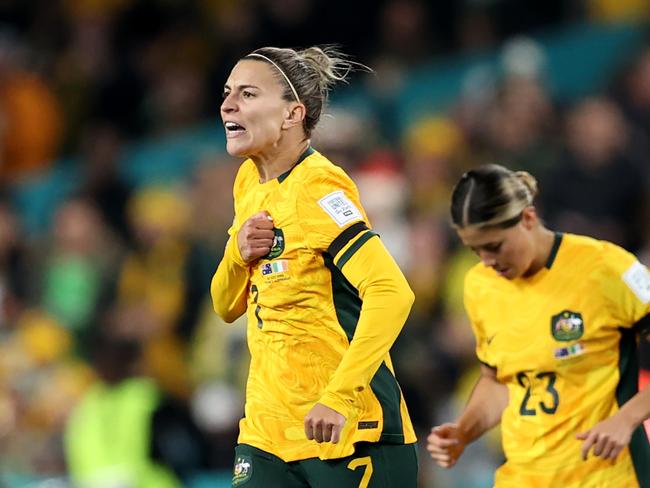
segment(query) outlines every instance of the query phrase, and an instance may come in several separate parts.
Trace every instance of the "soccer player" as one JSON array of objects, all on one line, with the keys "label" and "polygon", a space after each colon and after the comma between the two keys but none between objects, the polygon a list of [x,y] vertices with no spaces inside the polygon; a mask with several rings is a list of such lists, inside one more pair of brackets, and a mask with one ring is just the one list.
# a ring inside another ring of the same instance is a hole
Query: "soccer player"
[{"label": "soccer player", "polygon": [[636,333],[650,326],[650,273],[633,255],[613,244],[578,235],[555,233],[543,226],[533,204],[538,184],[529,173],[511,171],[499,165],[487,165],[465,173],[452,194],[451,217],[460,239],[478,255],[482,261],[468,272],[465,282],[465,303],[475,336],[482,373],[465,408],[457,421],[432,428],[427,447],[433,459],[444,467],[454,466],[465,446],[501,422],[503,448],[507,461],[496,471],[495,487],[650,487],[650,449],[640,424],[650,413],[650,389],[637,394],[638,366],[636,355]]},{"label": "soccer player", "polygon": [[416,487],[417,470],[416,439],[401,391],[394,374],[389,351],[403,326],[415,298],[406,280],[376,234],[371,230],[356,187],[346,173],[310,146],[310,136],[319,119],[332,83],[343,81],[354,65],[332,49],[314,47],[303,50],[261,48],[239,60],[225,84],[221,114],[226,132],[228,154],[245,158],[234,182],[235,216],[225,254],[210,285],[215,311],[228,323],[245,313],[248,320],[247,337],[251,360],[246,392],[245,416],[241,421],[232,485],[251,487]]}]

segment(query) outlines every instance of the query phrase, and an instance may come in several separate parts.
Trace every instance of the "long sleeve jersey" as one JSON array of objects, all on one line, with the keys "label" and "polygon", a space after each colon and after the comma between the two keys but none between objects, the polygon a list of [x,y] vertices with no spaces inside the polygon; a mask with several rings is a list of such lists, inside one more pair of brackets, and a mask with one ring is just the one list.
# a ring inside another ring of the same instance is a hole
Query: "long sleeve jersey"
[{"label": "long sleeve jersey", "polygon": [[[211,292],[215,311],[228,322],[246,312],[248,321],[247,337],[251,360],[246,392],[245,417],[241,420],[239,442],[252,445],[288,461],[312,458],[331,459],[352,455],[355,442],[413,443],[416,439],[403,396],[395,377],[389,351],[404,325],[414,298],[408,283],[377,235],[371,230],[356,187],[344,171],[310,148],[289,172],[262,184],[254,163],[249,159],[242,164],[234,184],[235,216],[225,254],[212,281]],[[243,261],[237,245],[237,232],[248,218],[265,209],[273,218],[275,238],[269,255],[247,264]],[[339,444],[317,443],[305,438],[304,417],[317,401],[346,416],[346,423]]]}]

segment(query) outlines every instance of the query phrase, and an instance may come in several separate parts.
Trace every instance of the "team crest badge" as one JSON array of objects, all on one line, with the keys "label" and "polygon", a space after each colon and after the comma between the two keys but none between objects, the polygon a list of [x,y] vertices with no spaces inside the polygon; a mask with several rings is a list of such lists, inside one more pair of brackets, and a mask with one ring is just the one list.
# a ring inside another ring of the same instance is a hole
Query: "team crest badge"
[{"label": "team crest badge", "polygon": [[250,457],[243,455],[239,455],[236,460],[233,471],[232,486],[234,487],[242,484],[246,482],[251,478],[252,474],[252,462]]},{"label": "team crest badge", "polygon": [[551,318],[551,331],[554,338],[559,341],[571,341],[579,339],[584,334],[584,323],[580,313],[567,310],[565,310],[556,315]]},{"label": "team crest badge", "polygon": [[284,235],[282,230],[277,228],[273,229],[275,235],[273,241],[270,251],[263,259],[272,259],[276,258],[282,254],[284,250],[285,246],[285,242]]}]

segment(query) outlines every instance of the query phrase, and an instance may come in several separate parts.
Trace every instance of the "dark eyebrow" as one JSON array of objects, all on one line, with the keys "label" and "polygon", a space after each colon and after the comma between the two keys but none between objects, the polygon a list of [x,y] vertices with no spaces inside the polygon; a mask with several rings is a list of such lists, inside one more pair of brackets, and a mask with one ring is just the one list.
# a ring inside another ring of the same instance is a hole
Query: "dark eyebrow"
[{"label": "dark eyebrow", "polygon": [[478,245],[470,246],[468,246],[471,250],[476,252],[477,251],[481,249],[487,249],[496,247],[502,244],[504,242],[502,241],[492,241],[484,243]]},{"label": "dark eyebrow", "polygon": [[[238,88],[240,90],[252,88],[253,89],[260,90],[258,86],[247,84],[249,85],[239,85]],[[228,89],[229,90],[231,89],[229,85],[225,84],[224,87],[224,89]]]}]

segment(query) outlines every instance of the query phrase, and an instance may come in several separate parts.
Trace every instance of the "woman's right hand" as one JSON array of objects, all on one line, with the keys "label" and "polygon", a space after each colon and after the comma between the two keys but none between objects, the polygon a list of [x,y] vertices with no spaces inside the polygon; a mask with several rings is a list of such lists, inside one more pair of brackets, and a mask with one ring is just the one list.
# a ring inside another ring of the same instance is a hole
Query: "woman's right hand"
[{"label": "woman's right hand", "polygon": [[237,243],[242,258],[247,264],[269,253],[272,246],[275,234],[273,230],[274,226],[273,220],[269,213],[264,210],[254,215],[244,222],[237,235]]},{"label": "woman's right hand", "polygon": [[464,450],[466,444],[462,437],[458,424],[452,423],[446,423],[432,428],[430,435],[427,438],[427,449],[432,457],[440,467],[450,468],[454,466]]}]

